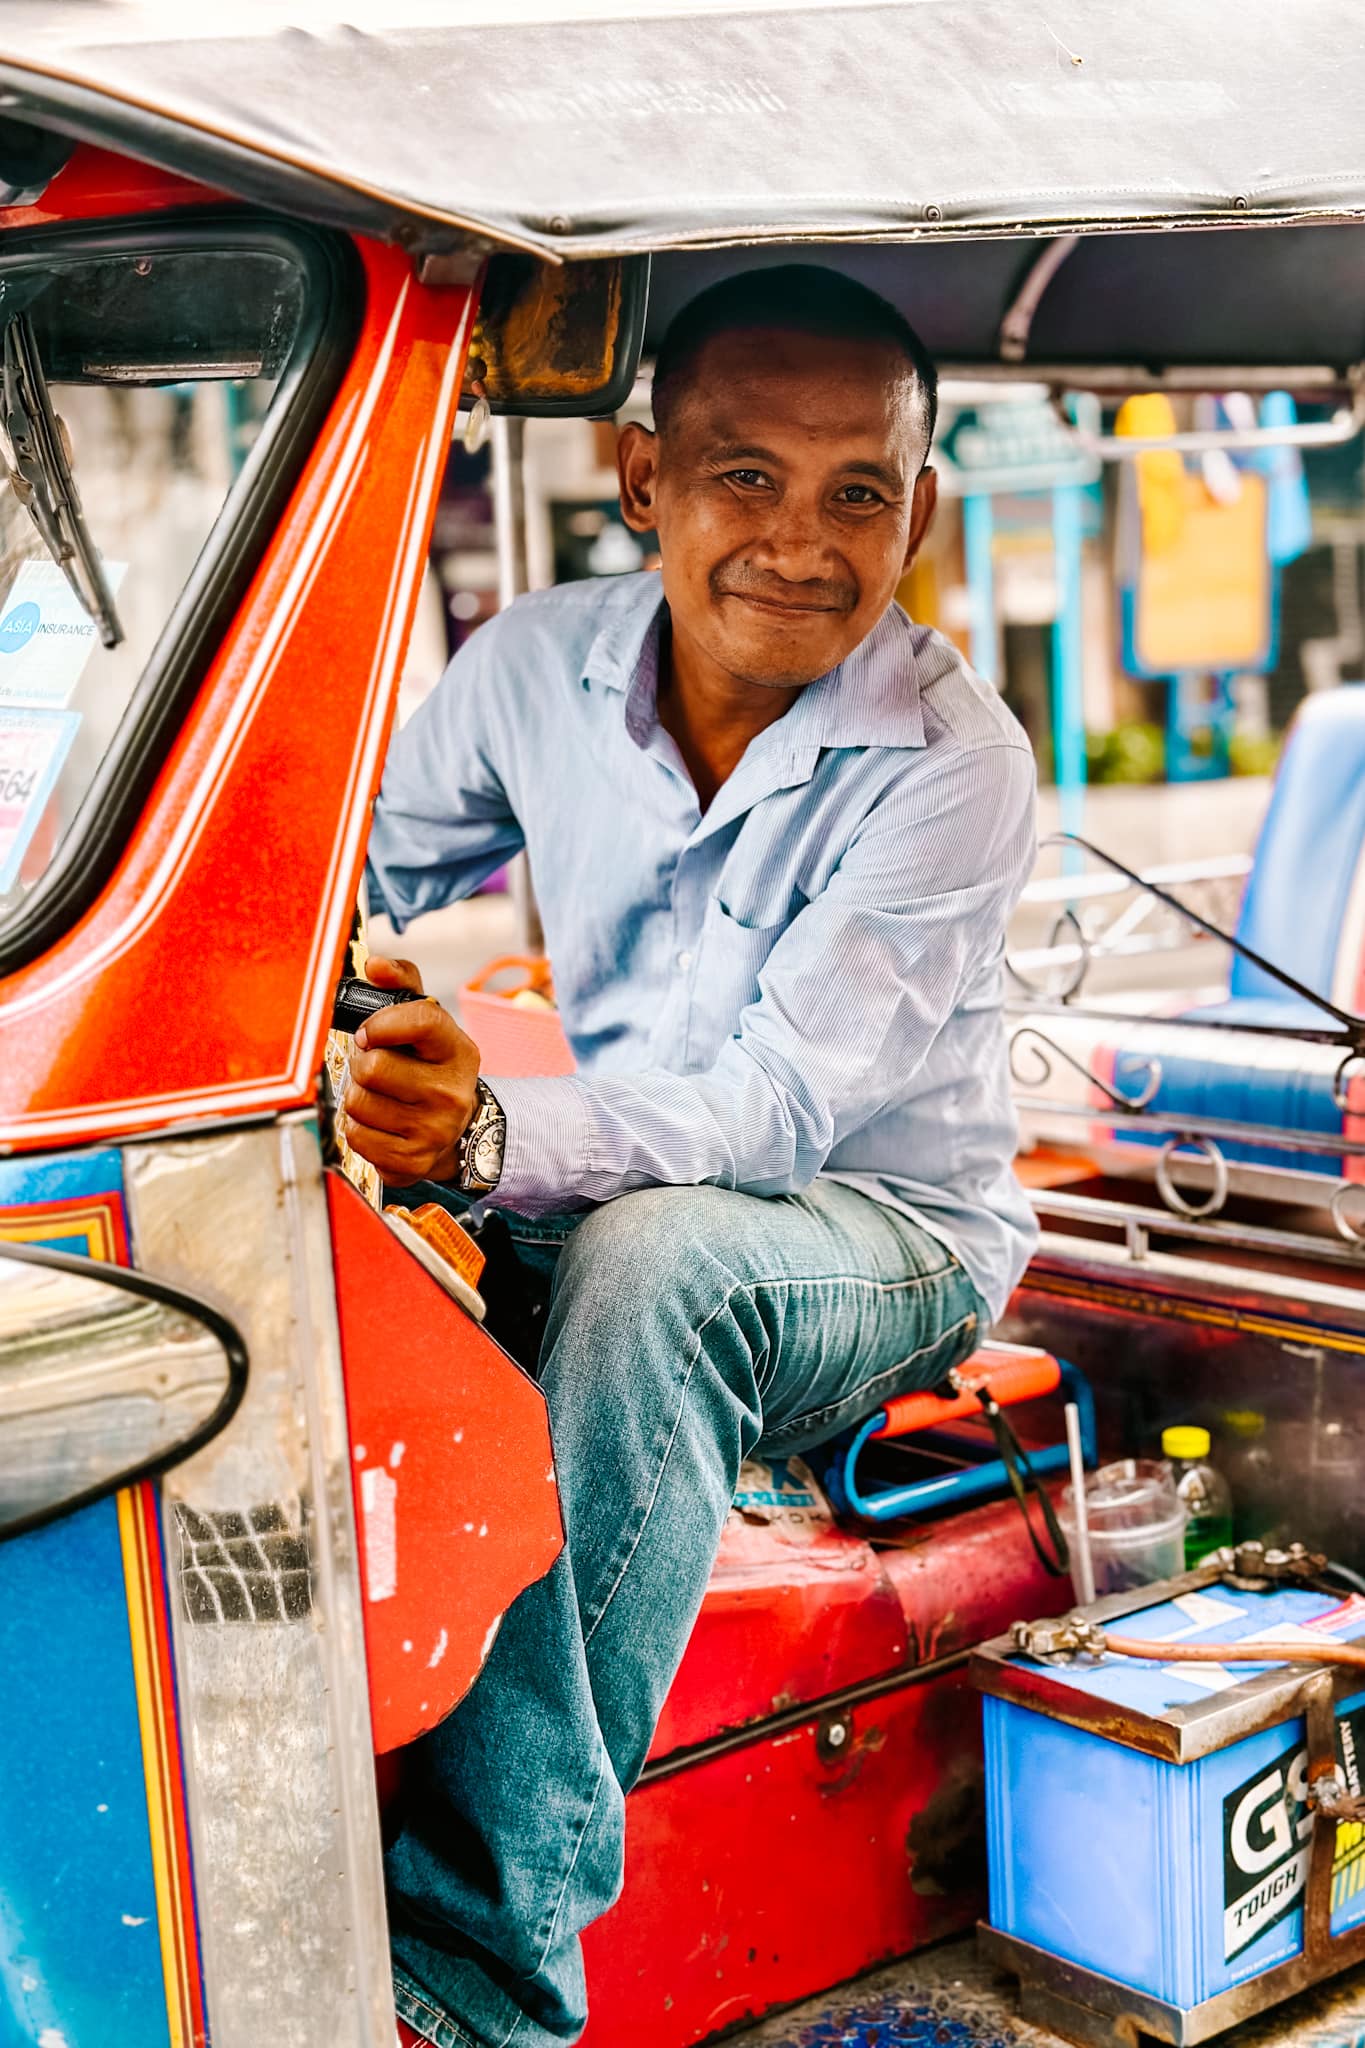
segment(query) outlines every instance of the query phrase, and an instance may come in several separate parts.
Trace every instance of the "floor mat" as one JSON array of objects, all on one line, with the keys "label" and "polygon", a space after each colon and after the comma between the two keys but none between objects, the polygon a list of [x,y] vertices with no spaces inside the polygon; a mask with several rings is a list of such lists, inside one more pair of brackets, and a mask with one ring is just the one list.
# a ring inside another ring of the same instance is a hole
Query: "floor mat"
[{"label": "floor mat", "polygon": [[[879,1971],[731,2037],[733,2048],[1070,2048],[1056,2036],[1020,2018],[1016,1987],[979,1959],[972,1939],[951,1942]],[[1357,1968],[1219,2036],[1217,2048],[1365,2048],[1365,1970]]]}]

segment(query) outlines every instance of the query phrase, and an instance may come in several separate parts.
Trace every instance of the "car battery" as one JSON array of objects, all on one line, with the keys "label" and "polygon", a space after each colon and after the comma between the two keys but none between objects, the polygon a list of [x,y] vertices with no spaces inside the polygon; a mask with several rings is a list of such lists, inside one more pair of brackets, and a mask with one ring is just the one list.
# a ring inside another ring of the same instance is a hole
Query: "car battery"
[{"label": "car battery", "polygon": [[[1272,1661],[1276,1642],[1313,1646],[1365,1637],[1365,1599],[1302,1583],[1223,1583],[1213,1566],[1181,1578],[1095,1604],[1083,1616],[1102,1630],[1153,1643],[1152,1658],[1078,1654],[1021,1654],[1014,1636],[985,1646],[972,1665],[983,1698],[991,1918],[982,1940],[994,1958],[1021,1978],[1025,2013],[1075,2038],[1113,2041],[1115,2021],[1176,2043],[1197,2041],[1365,1955],[1365,1669]],[[1267,1663],[1219,1663],[1219,1646],[1266,1641]],[[1161,1644],[1208,1647],[1208,1662],[1178,1662],[1162,1655]]]}]

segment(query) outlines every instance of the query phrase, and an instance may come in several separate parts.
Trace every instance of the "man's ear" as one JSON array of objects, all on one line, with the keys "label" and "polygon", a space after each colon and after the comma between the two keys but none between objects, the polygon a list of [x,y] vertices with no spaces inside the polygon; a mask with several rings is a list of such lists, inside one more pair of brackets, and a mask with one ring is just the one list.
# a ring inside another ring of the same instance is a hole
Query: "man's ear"
[{"label": "man's ear", "polygon": [[912,565],[933,520],[937,502],[937,476],[933,468],[927,464],[921,470],[915,485],[904,569],[907,572]]},{"label": "man's ear", "polygon": [[637,533],[648,533],[656,528],[656,498],[659,442],[657,435],[635,422],[630,422],[620,431],[617,446],[617,464],[622,515],[626,526]]}]

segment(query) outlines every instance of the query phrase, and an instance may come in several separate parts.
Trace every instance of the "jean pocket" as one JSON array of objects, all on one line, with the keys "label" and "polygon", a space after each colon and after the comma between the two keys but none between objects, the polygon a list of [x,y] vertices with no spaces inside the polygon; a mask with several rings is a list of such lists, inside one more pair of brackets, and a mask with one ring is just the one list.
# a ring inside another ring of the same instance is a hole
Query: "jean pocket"
[{"label": "jean pocket", "polygon": [[543,1218],[528,1218],[511,1211],[502,1210],[497,1212],[502,1218],[514,1243],[528,1248],[560,1250],[572,1232],[589,1212],[557,1214]]}]

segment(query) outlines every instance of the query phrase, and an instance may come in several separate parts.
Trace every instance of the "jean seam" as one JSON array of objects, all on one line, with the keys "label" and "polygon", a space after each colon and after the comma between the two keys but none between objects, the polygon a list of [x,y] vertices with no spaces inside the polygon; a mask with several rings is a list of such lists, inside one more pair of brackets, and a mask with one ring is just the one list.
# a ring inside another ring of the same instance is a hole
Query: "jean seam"
[{"label": "jean seam", "polygon": [[691,1379],[701,1354],[702,1340],[710,1326],[728,1311],[737,1296],[755,1294],[760,1288],[844,1286],[866,1286],[884,1294],[920,1287],[954,1269],[958,1263],[951,1258],[930,1273],[913,1275],[895,1282],[884,1282],[860,1275],[789,1276],[734,1283],[720,1303],[693,1334],[695,1348],[682,1381],[677,1413],[656,1474],[654,1486],[631,1545],[590,1627],[584,1631],[585,1650],[591,1642],[606,1615],[639,1546],[657,1501],[658,1493],[681,1423]]},{"label": "jean seam", "polygon": [[[764,1431],[763,1441],[770,1448],[779,1444],[784,1436],[806,1431],[819,1426],[871,1392],[881,1383],[897,1375],[942,1346],[951,1337],[977,1325],[980,1319],[976,1311],[972,1310],[944,1329],[932,1342],[921,1347],[890,1367],[875,1375],[855,1392],[821,1408],[802,1413],[771,1432]],[[865,1415],[877,1404],[874,1397],[862,1410]]]},{"label": "jean seam", "polygon": [[[437,2031],[430,2035],[434,2048],[482,2048],[480,2044],[446,2014],[434,2006],[403,1978],[400,1987],[409,2001],[418,2008],[423,2016],[421,2023],[424,2030],[433,2026]],[[409,2019],[407,2023],[414,2027],[417,2023]]]},{"label": "jean seam", "polygon": [[706,1329],[724,1310],[718,1309],[694,1335],[695,1349],[682,1380],[677,1412],[659,1463],[653,1488],[628,1551],[590,1627],[584,1629],[584,1647],[586,1651],[602,1622],[639,1546],[657,1502],[658,1494],[682,1421],[692,1376],[701,1354],[701,1339]]},{"label": "jean seam", "polygon": [[[609,1766],[604,1757],[600,1763],[592,1800],[578,1834],[573,1853],[562,1879],[547,1935],[531,1975],[537,1975],[542,1971],[553,1944],[564,1902],[595,1813]],[[529,2017],[523,2009],[518,2014],[511,2029],[499,2044],[497,2048],[510,2048]]]}]

